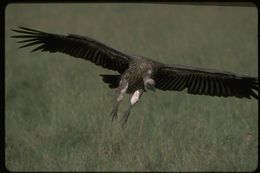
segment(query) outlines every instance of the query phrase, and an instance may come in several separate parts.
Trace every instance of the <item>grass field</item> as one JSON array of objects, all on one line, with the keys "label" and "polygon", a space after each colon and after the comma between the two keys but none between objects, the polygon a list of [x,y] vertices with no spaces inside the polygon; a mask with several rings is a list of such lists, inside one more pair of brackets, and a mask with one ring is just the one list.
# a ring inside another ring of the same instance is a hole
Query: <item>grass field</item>
[{"label": "grass field", "polygon": [[[53,54],[37,52],[31,54],[28,49],[18,49],[19,45],[10,37],[13,33],[9,29],[23,26],[60,34],[73,33],[94,38],[120,50],[149,57],[164,63],[179,64],[217,69],[249,75],[258,76],[257,67],[257,9],[253,7],[195,6],[189,5],[145,4],[31,4],[10,4],[6,7],[5,44],[5,158],[6,168],[12,171],[252,171],[257,168],[258,158],[258,110],[257,101],[252,99],[222,98],[190,95],[185,92],[164,92],[158,90],[154,93],[145,93],[140,101],[134,108],[131,114],[126,128],[122,129],[119,121],[111,123],[111,118],[109,114],[112,108],[113,92],[102,81],[98,74],[115,72],[103,69],[81,59],[76,59],[60,53]],[[119,116],[127,108],[129,100],[128,95],[119,109]]]}]

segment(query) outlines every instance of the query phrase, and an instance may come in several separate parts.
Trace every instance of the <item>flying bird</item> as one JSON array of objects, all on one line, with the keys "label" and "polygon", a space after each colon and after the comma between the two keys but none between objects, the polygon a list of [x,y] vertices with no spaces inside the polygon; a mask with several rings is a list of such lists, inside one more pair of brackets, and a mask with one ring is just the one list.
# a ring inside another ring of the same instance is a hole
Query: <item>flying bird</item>
[{"label": "flying bird", "polygon": [[61,35],[44,32],[24,27],[20,27],[11,30],[19,34],[11,37],[22,40],[17,42],[25,44],[20,47],[21,48],[32,46],[37,46],[31,52],[39,51],[52,53],[59,52],[67,54],[77,58],[82,58],[104,68],[119,72],[116,74],[100,74],[104,83],[108,84],[109,88],[114,89],[116,94],[113,108],[110,114],[112,117],[112,121],[117,118],[117,114],[119,105],[122,100],[125,93],[132,94],[129,108],[123,113],[122,120],[123,125],[127,122],[131,109],[140,99],[144,92],[151,91],[158,89],[165,91],[167,90],[174,91],[183,91],[185,88],[189,94],[203,95],[223,97],[252,98],[252,97],[258,100],[258,77],[254,77],[211,69],[191,67],[180,65],[172,65],[164,64],[143,56],[131,55],[108,46],[94,39],[73,34]]}]

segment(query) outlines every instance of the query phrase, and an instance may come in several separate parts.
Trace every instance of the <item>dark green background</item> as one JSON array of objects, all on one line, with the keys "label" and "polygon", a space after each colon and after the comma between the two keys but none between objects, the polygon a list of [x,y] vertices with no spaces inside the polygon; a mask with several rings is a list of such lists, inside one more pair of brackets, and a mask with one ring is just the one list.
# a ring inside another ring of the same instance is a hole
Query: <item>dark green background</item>
[{"label": "dark green background", "polygon": [[[6,8],[5,43],[5,106],[5,136],[6,148],[5,162],[8,169],[14,171],[41,171],[45,170],[64,171],[219,171],[251,171],[257,168],[258,124],[258,109],[256,100],[188,95],[184,92],[168,92],[158,91],[154,93],[145,93],[140,101],[133,110],[126,128],[122,129],[119,122],[112,123],[109,114],[112,108],[111,101],[114,93],[101,80],[99,73],[116,73],[102,68],[81,59],[75,59],[67,55],[36,52],[31,54],[28,49],[18,49],[19,45],[10,37],[13,33],[9,29],[23,26],[60,34],[72,33],[91,37],[118,49],[135,54],[149,57],[164,63],[189,65],[199,67],[213,68],[248,75],[257,76],[257,9],[253,7],[205,6],[154,4],[50,4],[26,4],[9,4]],[[130,102],[128,95],[119,109],[119,115],[125,110]]]}]

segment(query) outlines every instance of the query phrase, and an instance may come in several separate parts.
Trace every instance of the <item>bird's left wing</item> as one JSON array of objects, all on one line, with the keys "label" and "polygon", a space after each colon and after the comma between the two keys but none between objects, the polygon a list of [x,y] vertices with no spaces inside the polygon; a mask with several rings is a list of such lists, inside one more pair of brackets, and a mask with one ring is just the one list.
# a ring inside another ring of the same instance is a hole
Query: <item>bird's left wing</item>
[{"label": "bird's left wing", "polygon": [[246,97],[247,98],[253,97],[258,99],[258,95],[254,91],[258,91],[258,78],[247,76],[238,75],[233,73],[221,71],[210,69],[204,69],[200,68],[190,67],[179,65],[166,65],[162,64],[155,76],[155,87],[162,90],[174,90],[179,91],[183,90],[187,88],[187,92],[191,94],[205,95],[216,96],[224,96],[222,97],[234,96],[240,98]]},{"label": "bird's left wing", "polygon": [[103,67],[123,73],[128,67],[130,62],[134,57],[118,50],[116,50],[110,47],[91,38],[71,34],[69,35],[61,35],[48,33],[28,28],[23,27],[19,27],[19,29],[13,29],[14,33],[15,32],[20,34],[12,36],[14,38],[23,39],[17,43],[25,43],[26,44],[20,47],[21,48],[36,45],[38,46],[31,51],[33,52],[39,50],[43,51],[56,52],[61,52],[78,58],[82,58]]}]

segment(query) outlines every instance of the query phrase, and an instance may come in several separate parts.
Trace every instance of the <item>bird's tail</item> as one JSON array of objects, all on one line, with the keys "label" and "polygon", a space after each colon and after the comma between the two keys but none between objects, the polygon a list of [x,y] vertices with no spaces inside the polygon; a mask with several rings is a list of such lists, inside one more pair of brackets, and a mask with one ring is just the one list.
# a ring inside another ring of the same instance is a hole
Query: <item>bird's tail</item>
[{"label": "bird's tail", "polygon": [[107,83],[108,85],[109,83],[109,88],[116,88],[120,85],[119,84],[121,77],[121,75],[112,75],[104,74],[100,74],[100,75],[102,78],[103,82]]},{"label": "bird's tail", "polygon": [[[259,99],[258,92],[259,88],[258,83],[258,77],[254,77],[256,78],[251,78],[251,97],[252,96],[256,99],[258,100]],[[257,94],[253,91],[252,90],[254,90],[258,93]]]}]

